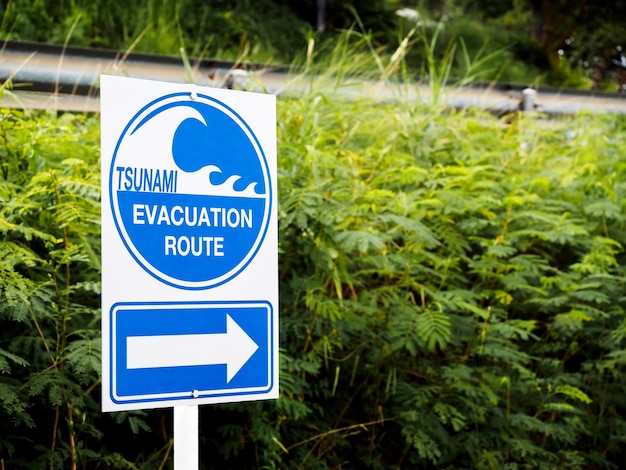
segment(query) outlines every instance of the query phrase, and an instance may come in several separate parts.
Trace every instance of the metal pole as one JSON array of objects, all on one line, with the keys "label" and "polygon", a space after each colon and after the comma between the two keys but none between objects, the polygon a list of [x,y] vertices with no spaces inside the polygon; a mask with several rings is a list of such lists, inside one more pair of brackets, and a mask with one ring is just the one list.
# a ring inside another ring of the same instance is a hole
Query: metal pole
[{"label": "metal pole", "polygon": [[317,8],[317,24],[316,24],[318,32],[325,32],[325,16],[326,4],[326,0],[317,0],[316,4]]},{"label": "metal pole", "polygon": [[174,470],[193,470],[199,468],[199,446],[198,405],[174,406]]}]

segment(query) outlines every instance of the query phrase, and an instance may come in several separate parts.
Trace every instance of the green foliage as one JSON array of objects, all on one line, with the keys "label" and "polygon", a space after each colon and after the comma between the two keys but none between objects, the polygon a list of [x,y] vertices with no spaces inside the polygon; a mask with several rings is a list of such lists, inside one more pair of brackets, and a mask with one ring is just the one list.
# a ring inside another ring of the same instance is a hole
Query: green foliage
[{"label": "green foliage", "polygon": [[[29,115],[16,111],[2,110],[0,116],[0,432],[0,462],[7,462],[8,468],[72,468],[105,465],[109,468],[135,468],[129,461],[111,451],[102,453],[99,443],[115,421],[101,418],[99,401],[100,369],[100,190],[98,124],[97,118],[67,114],[57,116],[40,113]],[[149,427],[131,419],[130,428],[121,434],[135,434]]]},{"label": "green foliage", "polygon": [[[544,116],[515,114],[500,118],[478,111],[448,109],[442,101],[399,96],[385,104],[366,97],[346,99],[364,70],[349,57],[368,57],[381,80],[390,80],[390,71],[400,69],[406,48],[390,58],[378,50],[369,34],[350,31],[330,52],[342,80],[332,81],[316,73],[319,57],[312,41],[297,96],[287,92],[278,101],[281,398],[276,401],[204,407],[201,414],[201,454],[204,468],[569,468],[622,468],[626,430],[626,326],[625,307],[626,119],[621,116],[582,115],[548,120]],[[70,114],[22,113],[3,109],[0,120],[0,463],[8,468],[167,468],[171,461],[171,424],[167,410],[105,414],[99,412],[100,291],[98,119]],[[449,67],[432,59],[434,84]],[[417,36],[433,52],[433,38],[424,39]]]},{"label": "green foliage", "polygon": [[[439,105],[354,103],[314,91],[309,97],[284,101],[279,109],[281,296],[281,333],[286,360],[309,364],[308,369],[291,369],[290,386],[283,391],[273,431],[280,430],[280,447],[268,442],[285,468],[333,468],[339,466],[374,468],[618,468],[625,455],[619,448],[623,426],[617,422],[623,410],[624,285],[623,256],[624,162],[619,150],[624,144],[625,119],[585,115],[561,121],[510,116],[506,122],[481,113],[441,111]],[[284,411],[288,402],[305,404],[304,415]]]},{"label": "green foliage", "polygon": [[166,54],[179,55],[180,47],[185,47],[190,55],[216,57],[223,59],[241,59],[261,61],[289,62],[295,52],[293,44],[301,41],[307,25],[281,3],[268,0],[259,0],[255,2],[215,0],[209,2],[197,0],[138,0],[131,2],[116,0],[63,0],[52,2],[41,0],[26,2],[10,0],[0,7],[0,15],[3,19],[1,31],[4,37],[15,39],[92,46]]},{"label": "green foliage", "polygon": [[[318,2],[311,0],[292,2],[284,0],[210,0],[136,0],[132,2],[117,0],[61,0],[53,2],[42,0],[0,2],[0,34],[3,38],[111,48],[183,56],[280,63],[293,63],[309,38],[314,38],[321,51],[342,41],[345,30],[357,30],[366,35],[376,51],[394,50],[405,37],[406,33],[416,27],[430,39],[438,35],[439,40],[433,49],[423,48],[420,40],[411,48],[404,66],[411,77],[433,70],[429,61],[433,58],[449,65],[446,76],[458,79],[470,75],[480,79],[521,83],[546,83],[587,88],[593,83],[585,75],[591,75],[593,66],[607,54],[619,57],[614,38],[620,37],[621,25],[608,21],[610,28],[603,27],[611,15],[608,10],[621,7],[595,5],[587,11],[576,32],[580,36],[572,36],[566,52],[570,62],[558,60],[557,49],[547,51],[536,41],[531,40],[529,31],[532,19],[526,2],[423,1],[412,4],[396,0],[372,1],[357,0],[341,1],[326,0],[324,18],[325,32],[316,31]],[[417,7],[418,20],[402,18],[394,13],[402,6]],[[464,43],[464,53],[451,57],[451,45]],[[547,26],[562,27],[561,21],[555,20]],[[462,55],[472,58],[469,64]]]}]

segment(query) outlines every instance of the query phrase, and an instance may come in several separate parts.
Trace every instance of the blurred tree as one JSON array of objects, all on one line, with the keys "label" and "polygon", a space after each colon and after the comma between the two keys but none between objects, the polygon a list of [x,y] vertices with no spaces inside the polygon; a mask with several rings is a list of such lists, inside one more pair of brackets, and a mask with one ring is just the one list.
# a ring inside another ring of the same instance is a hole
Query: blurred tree
[{"label": "blurred tree", "polygon": [[349,28],[356,20],[355,13],[366,28],[378,31],[385,31],[394,28],[395,10],[399,8],[400,1],[396,0],[304,0],[297,2],[286,0],[277,0],[277,2],[283,4],[291,9],[301,18],[316,28],[319,32],[336,30]]},{"label": "blurred tree", "polygon": [[430,10],[437,19],[449,16],[470,15],[482,21],[490,23],[530,39],[532,43],[521,40],[513,46],[517,56],[531,61],[535,66],[550,68],[552,79],[559,83],[568,82],[568,77],[559,76],[564,73],[570,75],[586,76],[591,79],[594,86],[608,77],[612,80],[626,76],[626,57],[624,53],[626,38],[626,0],[617,0],[609,2],[594,2],[589,0],[422,0],[422,5]]},{"label": "blurred tree", "polygon": [[[530,36],[544,51],[552,67],[557,69],[561,57],[566,56],[573,65],[586,67],[598,61],[606,59],[620,53],[626,39],[626,0],[616,0],[609,2],[592,2],[588,0],[514,0],[510,3],[510,9],[500,16],[505,19],[505,24],[525,30]],[[493,1],[481,2],[472,2],[474,8],[479,8],[484,18],[494,17]]]},{"label": "blurred tree", "polygon": [[524,0],[529,11],[531,39],[538,44],[544,52],[552,70],[558,73],[575,69],[584,70],[590,79],[593,89],[604,85],[611,90],[617,85],[619,90],[623,90],[626,79],[626,60],[623,49],[626,38],[626,1],[618,0],[607,2],[592,2],[588,0]]}]

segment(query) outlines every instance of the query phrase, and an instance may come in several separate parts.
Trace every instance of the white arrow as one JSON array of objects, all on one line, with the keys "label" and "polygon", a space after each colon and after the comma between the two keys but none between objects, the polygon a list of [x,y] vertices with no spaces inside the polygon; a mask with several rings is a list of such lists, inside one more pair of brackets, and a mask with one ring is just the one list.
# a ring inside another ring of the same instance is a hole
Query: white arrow
[{"label": "white arrow", "polygon": [[226,333],[143,336],[127,336],[127,369],[171,367],[227,364],[227,383],[233,378],[252,356],[259,347],[237,323],[227,313],[226,318]]}]

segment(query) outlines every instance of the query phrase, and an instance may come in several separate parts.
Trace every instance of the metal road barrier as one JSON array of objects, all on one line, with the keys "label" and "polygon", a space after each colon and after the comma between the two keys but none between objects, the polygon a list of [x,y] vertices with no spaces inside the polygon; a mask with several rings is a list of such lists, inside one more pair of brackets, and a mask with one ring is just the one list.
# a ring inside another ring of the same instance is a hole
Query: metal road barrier
[{"label": "metal road barrier", "polygon": [[[190,59],[191,70],[186,70],[181,57],[118,51],[113,50],[12,41],[6,41],[0,45],[0,84],[10,79],[13,87],[0,101],[2,107],[94,112],[99,110],[99,75],[106,74],[181,83],[191,82],[203,86],[245,89],[276,94],[298,94],[306,89],[306,80],[298,80],[298,72],[286,67],[206,59]],[[542,87],[533,91],[521,85],[486,83],[475,83],[470,86],[455,86],[452,82],[439,99],[456,108],[476,107],[503,114],[517,110],[534,110],[550,114],[574,114],[584,111],[599,113],[626,114],[626,94],[594,92],[549,87]],[[407,100],[432,100],[432,90],[418,80],[413,83],[378,82],[351,78],[348,86],[337,88],[338,93],[349,97],[370,94],[380,101]]]},{"label": "metal road barrier", "polygon": [[[99,111],[99,76],[105,74],[182,83],[188,82],[188,74],[180,57],[125,52],[103,49],[45,44],[28,42],[6,41],[0,46],[0,84],[11,78],[12,90],[4,95],[0,104],[5,107],[17,107],[74,111]],[[262,76],[268,92],[277,93],[286,75],[286,70],[245,63],[245,70],[239,68],[244,65],[233,62],[203,59],[193,61],[190,73],[193,83],[203,86],[226,87],[239,86],[241,72]]]}]

